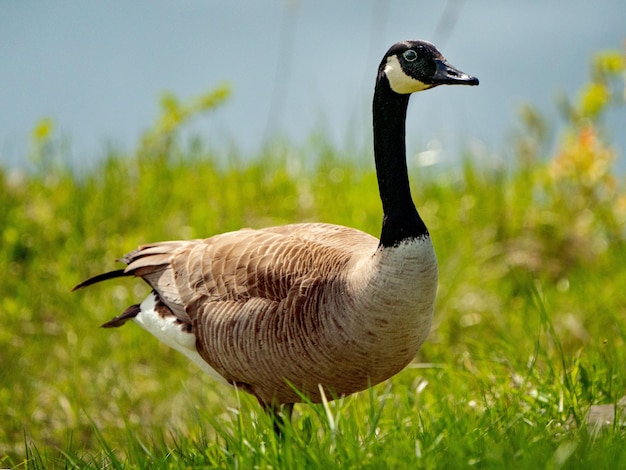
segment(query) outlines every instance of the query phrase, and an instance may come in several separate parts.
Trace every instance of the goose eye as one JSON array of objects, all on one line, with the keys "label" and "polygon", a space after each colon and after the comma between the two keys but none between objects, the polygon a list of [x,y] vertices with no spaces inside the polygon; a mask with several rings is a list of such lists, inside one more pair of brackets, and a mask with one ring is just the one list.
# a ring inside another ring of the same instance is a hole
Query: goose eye
[{"label": "goose eye", "polygon": [[410,49],[403,53],[403,57],[409,62],[412,62],[416,60],[417,58],[417,54],[414,50]]}]

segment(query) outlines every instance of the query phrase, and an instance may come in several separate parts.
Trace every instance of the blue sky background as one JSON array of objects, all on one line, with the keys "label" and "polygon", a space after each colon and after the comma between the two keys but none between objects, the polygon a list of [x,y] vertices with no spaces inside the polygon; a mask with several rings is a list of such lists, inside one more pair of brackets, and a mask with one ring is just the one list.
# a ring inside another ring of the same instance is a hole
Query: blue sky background
[{"label": "blue sky background", "polygon": [[[56,1],[0,1],[0,165],[13,167],[24,165],[30,131],[39,117],[52,116],[62,134],[70,137],[72,161],[78,166],[102,157],[108,144],[130,152],[157,115],[159,94],[167,89],[183,99],[201,94],[223,81],[231,82],[234,94],[227,104],[197,127],[212,145],[226,149],[234,140],[242,153],[253,155],[269,137],[283,136],[295,143],[303,143],[313,130],[323,128],[336,145],[369,145],[371,96],[378,61],[391,44],[402,39],[432,39],[453,65],[481,79],[479,88],[441,88],[415,96],[409,109],[408,148],[411,155],[425,150],[435,139],[443,148],[442,158],[452,163],[463,147],[479,141],[490,154],[506,153],[507,138],[516,126],[519,104],[532,102],[552,118],[557,116],[554,100],[558,92],[573,93],[587,80],[591,55],[602,48],[623,48],[626,37],[626,2],[622,0],[589,1],[485,0],[436,2],[367,0],[233,1],[218,0]],[[624,159],[626,114],[623,109],[610,114],[608,124]]]}]

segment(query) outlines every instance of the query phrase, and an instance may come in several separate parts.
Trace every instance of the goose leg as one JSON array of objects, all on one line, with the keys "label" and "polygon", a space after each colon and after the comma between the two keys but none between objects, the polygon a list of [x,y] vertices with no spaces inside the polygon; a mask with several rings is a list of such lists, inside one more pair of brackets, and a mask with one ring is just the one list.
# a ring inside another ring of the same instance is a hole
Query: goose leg
[{"label": "goose leg", "polygon": [[276,405],[262,404],[264,409],[271,417],[274,431],[277,437],[283,438],[286,423],[291,421],[294,404],[292,403],[288,403],[281,405]]}]

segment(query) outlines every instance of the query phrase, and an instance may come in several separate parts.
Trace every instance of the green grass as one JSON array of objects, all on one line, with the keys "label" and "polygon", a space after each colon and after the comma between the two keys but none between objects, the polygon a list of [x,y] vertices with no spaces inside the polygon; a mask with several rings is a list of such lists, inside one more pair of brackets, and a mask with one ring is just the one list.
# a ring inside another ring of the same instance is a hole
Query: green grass
[{"label": "green grass", "polygon": [[119,280],[71,294],[72,286],[91,275],[115,267],[115,259],[143,242],[208,236],[233,229],[306,221],[321,221],[357,227],[378,236],[381,212],[371,156],[357,153],[349,159],[317,140],[302,148],[276,145],[246,163],[223,163],[238,160],[231,155],[214,155],[197,145],[181,152],[172,130],[158,127],[136,154],[127,158],[110,153],[102,162],[78,175],[61,164],[49,135],[50,121],[36,129],[34,171],[24,175],[0,170],[0,422],[0,467],[29,468],[544,468],[626,468],[626,429],[617,425],[598,430],[586,425],[585,414],[591,405],[616,403],[626,392],[626,231],[626,193],[610,167],[614,154],[592,122],[574,120],[554,153],[545,158],[532,127],[516,145],[519,163],[508,169],[468,162],[446,170],[410,168],[414,199],[431,231],[440,264],[440,283],[433,331],[414,363],[390,380],[367,391],[324,405],[298,405],[281,442],[272,433],[272,424],[252,398],[212,382],[184,358],[132,324],[117,330],[99,330],[99,326],[148,293],[139,280]]},{"label": "green grass", "polygon": [[61,168],[19,180],[5,172],[0,175],[1,264],[5,282],[1,283],[0,376],[0,453],[3,465],[34,468],[213,468],[410,468],[419,467],[566,468],[614,468],[626,462],[625,431],[617,426],[592,434],[583,419],[590,404],[616,402],[626,390],[625,359],[626,319],[626,252],[620,232],[611,232],[606,213],[619,216],[611,200],[587,209],[595,216],[577,236],[597,245],[563,256],[563,249],[588,213],[557,196],[540,195],[547,166],[539,163],[537,172],[496,170],[469,165],[440,173],[412,170],[415,199],[431,229],[440,263],[440,284],[434,331],[412,366],[372,390],[322,406],[299,405],[283,442],[277,442],[268,419],[253,400],[212,382],[184,359],[132,324],[116,331],[97,327],[148,292],[140,281],[116,281],[73,294],[69,289],[85,277],[115,266],[114,259],[142,242],[203,236],[234,229],[309,220],[347,224],[377,235],[380,223],[380,207],[372,168],[328,155],[313,169],[296,171],[278,151],[278,158],[266,158],[229,168],[207,154],[193,161],[174,158],[149,161],[112,157],[80,178]]}]

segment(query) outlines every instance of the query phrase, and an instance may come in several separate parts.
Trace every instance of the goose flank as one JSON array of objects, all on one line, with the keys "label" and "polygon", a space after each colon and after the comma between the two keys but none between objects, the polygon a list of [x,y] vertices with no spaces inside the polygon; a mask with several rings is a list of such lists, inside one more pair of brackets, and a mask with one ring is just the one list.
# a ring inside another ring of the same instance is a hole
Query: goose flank
[{"label": "goose flank", "polygon": [[329,399],[361,391],[398,373],[412,360],[430,332],[438,279],[437,262],[430,235],[411,198],[406,161],[405,122],[410,94],[442,85],[478,85],[478,80],[452,67],[432,44],[424,41],[404,41],[391,46],[378,67],[373,103],[374,155],[383,214],[380,240],[354,228],[318,223],[295,224],[255,230],[247,229],[195,240],[162,242],[144,245],[122,257],[126,267],[90,278],[76,286],[75,290],[112,278],[131,276],[142,278],[153,289],[147,298],[101,326],[118,327],[131,319],[166,344],[184,354],[214,379],[252,393],[266,410],[273,412],[303,400],[294,388],[313,402],[322,401],[321,386]]}]

